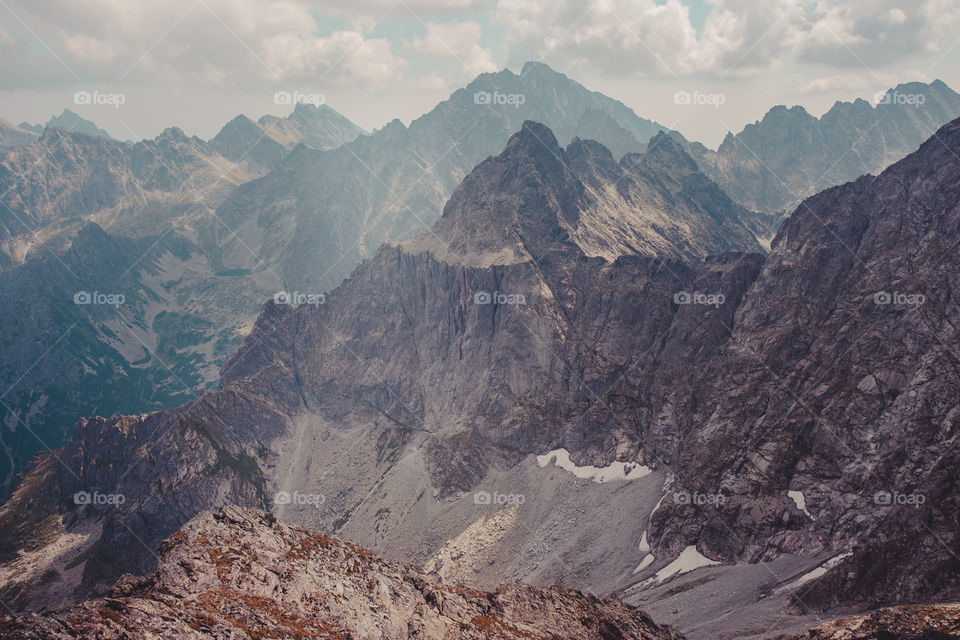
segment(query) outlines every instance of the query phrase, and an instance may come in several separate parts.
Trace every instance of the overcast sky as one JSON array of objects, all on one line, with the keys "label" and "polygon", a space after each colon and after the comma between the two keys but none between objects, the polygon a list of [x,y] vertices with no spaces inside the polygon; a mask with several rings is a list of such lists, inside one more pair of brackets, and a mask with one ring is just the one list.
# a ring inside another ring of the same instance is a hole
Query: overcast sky
[{"label": "overcast sky", "polygon": [[[837,100],[874,99],[876,92],[904,81],[940,79],[960,90],[960,0],[851,0],[846,2],[799,0],[211,0],[0,0],[0,117],[13,122],[43,122],[68,106],[123,140],[152,137],[171,124],[207,139],[237,113],[282,115],[290,109],[273,104],[276,90],[322,95],[326,103],[369,130],[398,117],[406,124],[480,73],[508,67],[518,72],[525,60],[542,60],[589,87],[621,100],[638,113],[714,147],[726,133],[758,119],[774,104],[800,104],[818,116]],[[723,96],[723,105],[676,106],[673,97],[676,90]],[[98,92],[105,104],[74,105],[76,91]],[[110,94],[123,95],[123,105],[111,104]]]}]

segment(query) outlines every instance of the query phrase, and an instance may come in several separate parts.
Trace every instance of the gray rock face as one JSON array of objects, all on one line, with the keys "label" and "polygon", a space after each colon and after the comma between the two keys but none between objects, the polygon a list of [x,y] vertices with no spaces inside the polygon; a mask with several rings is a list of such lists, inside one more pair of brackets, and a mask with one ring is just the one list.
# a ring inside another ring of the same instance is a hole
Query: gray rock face
[{"label": "gray rock face", "polygon": [[222,638],[311,637],[445,640],[490,638],[600,640],[631,638],[638,640],[683,640],[677,631],[656,625],[644,614],[614,599],[601,600],[557,587],[547,589],[514,583],[490,594],[443,583],[412,568],[379,558],[365,549],[325,534],[283,524],[269,513],[232,507],[201,513],[163,543],[157,572],[148,578],[123,577],[108,597],[42,616],[0,618],[0,632],[4,637],[48,640],[74,638]]},{"label": "gray rock face", "polygon": [[[825,577],[800,590],[799,604],[815,607],[844,602],[882,603],[958,596],[958,518],[956,458],[958,377],[956,365],[957,265],[960,122],[954,121],[940,130],[918,150],[877,177],[868,176],[807,199],[784,224],[763,267],[733,318],[732,333],[723,349],[691,384],[691,407],[665,418],[681,439],[671,463],[686,490],[727,495],[717,508],[700,509],[666,500],[653,519],[652,538],[675,550],[697,538],[707,555],[753,561],[825,549],[845,555]],[[805,512],[786,493],[801,491]]]},{"label": "gray rock face", "polygon": [[[735,204],[714,184],[697,171],[694,161],[667,134],[654,137],[646,155],[629,155],[617,164],[608,150],[597,142],[576,139],[563,151],[550,130],[542,125],[528,121],[499,157],[482,162],[452,195],[439,222],[413,246],[428,246],[453,255],[450,259],[463,262],[522,261],[567,246],[576,246],[587,256],[602,256],[611,261],[622,255],[639,255],[695,263],[710,255],[732,250],[763,251],[743,221],[753,215]],[[528,244],[527,251],[517,249],[518,242]]]},{"label": "gray rock face", "polygon": [[729,134],[715,152],[695,144],[690,148],[703,171],[713,179],[736,201],[749,209],[774,214],[769,237],[785,215],[804,199],[818,192],[868,173],[876,174],[913,151],[940,127],[960,115],[960,95],[938,80],[928,84],[916,82],[902,84],[889,90],[875,107],[861,98],[853,102],[838,102],[820,118],[813,117],[801,107],[774,106],[759,122],[746,126],[739,134]]},{"label": "gray rock face", "polygon": [[96,221],[104,228],[137,238],[169,231],[172,222],[187,213],[185,224],[193,223],[224,197],[231,188],[253,176],[242,171],[231,170],[229,164],[198,138],[189,138],[176,128],[169,129],[153,140],[146,140],[133,145],[49,127],[36,143],[9,151],[0,162],[0,178],[4,206],[0,215],[0,241],[7,264],[18,264],[34,249],[55,237],[75,233],[78,221]]},{"label": "gray rock face", "polygon": [[0,152],[13,148],[29,144],[39,138],[38,133],[30,129],[15,125],[0,119]]}]

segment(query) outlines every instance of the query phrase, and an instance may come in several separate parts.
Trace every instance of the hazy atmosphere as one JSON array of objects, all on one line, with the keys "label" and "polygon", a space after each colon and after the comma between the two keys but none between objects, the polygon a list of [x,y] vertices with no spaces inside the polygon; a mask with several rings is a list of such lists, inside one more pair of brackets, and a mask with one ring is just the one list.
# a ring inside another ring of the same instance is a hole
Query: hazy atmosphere
[{"label": "hazy atmosphere", "polygon": [[[592,88],[621,101],[641,115],[713,147],[776,104],[799,105],[818,116],[837,100],[876,99],[876,93],[902,82],[941,79],[951,86],[960,85],[960,5],[951,0],[833,2],[801,0],[599,0],[558,2],[459,0],[358,0],[354,2],[175,0],[160,3],[97,1],[90,2],[5,0],[0,8],[0,94],[8,120],[42,123],[66,106],[103,127],[115,138],[136,140],[155,136],[174,122],[188,133],[211,138],[235,113],[284,115],[284,108],[273,101],[275,91],[300,92],[321,99],[369,131],[397,118],[407,124],[478,74],[508,67],[518,73],[525,61],[538,59],[575,78],[590,78]],[[123,105],[73,104],[76,91],[124,95]],[[678,110],[672,97],[679,91],[702,94],[704,103]]]},{"label": "hazy atmosphere", "polygon": [[171,0],[0,0],[0,640],[960,640],[960,0],[586,0]]}]

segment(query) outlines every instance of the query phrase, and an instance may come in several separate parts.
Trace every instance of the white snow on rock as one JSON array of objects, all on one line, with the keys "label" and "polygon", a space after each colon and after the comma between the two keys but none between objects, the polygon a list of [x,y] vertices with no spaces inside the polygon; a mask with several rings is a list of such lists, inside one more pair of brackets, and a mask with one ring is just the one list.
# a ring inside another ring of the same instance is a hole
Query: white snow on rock
[{"label": "white snow on rock", "polygon": [[815,519],[809,512],[806,507],[805,498],[804,494],[801,491],[791,490],[787,492],[788,497],[791,498],[796,505],[798,509],[802,511],[806,516],[813,520]]},{"label": "white snow on rock", "polygon": [[651,564],[656,559],[653,555],[648,553],[641,561],[639,565],[633,570],[632,574],[637,574]]},{"label": "white snow on rock", "polygon": [[581,479],[588,479],[598,483],[619,480],[635,480],[649,475],[652,471],[649,467],[630,462],[615,461],[605,467],[596,467],[591,465],[579,466],[571,461],[569,452],[562,448],[537,456],[537,465],[542,468],[547,467],[552,460],[556,466],[569,472]]},{"label": "white snow on rock", "polygon": [[648,532],[644,531],[639,542],[638,549],[640,553],[648,553],[650,549],[649,544],[647,540],[647,533]]},{"label": "white snow on rock", "polygon": [[710,559],[702,555],[693,544],[685,548],[675,560],[658,571],[653,578],[655,582],[660,582],[666,579],[678,576],[695,570],[702,567],[721,564],[720,562]]},{"label": "white snow on rock", "polygon": [[796,580],[780,587],[775,591],[778,593],[796,588],[811,581],[819,578],[826,574],[829,570],[838,564],[844,559],[852,555],[852,552],[845,552],[829,559],[811,571],[805,574]]}]

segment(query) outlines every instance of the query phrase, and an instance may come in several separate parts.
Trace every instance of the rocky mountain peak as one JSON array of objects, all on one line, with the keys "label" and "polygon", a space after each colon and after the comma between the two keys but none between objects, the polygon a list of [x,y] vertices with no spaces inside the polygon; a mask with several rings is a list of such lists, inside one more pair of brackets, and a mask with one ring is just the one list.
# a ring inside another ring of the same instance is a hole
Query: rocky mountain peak
[{"label": "rocky mountain peak", "polygon": [[301,101],[295,103],[291,116],[296,115],[307,116],[316,114],[322,110],[330,108],[325,105],[316,106],[317,105]]},{"label": "rocky mountain peak", "polygon": [[540,73],[556,73],[554,70],[544,63],[539,61],[529,60],[524,63],[521,70],[521,74],[525,75],[531,72]]},{"label": "rocky mountain peak", "polygon": [[655,168],[660,171],[668,171],[683,174],[698,172],[699,168],[695,161],[675,138],[666,132],[660,132],[647,143],[647,150],[644,154],[634,156],[630,162],[636,162],[646,168],[651,169]]},{"label": "rocky mountain peak", "polygon": [[563,152],[551,130],[542,124],[527,120],[519,132],[511,137],[502,153],[481,163],[464,180],[451,197],[444,209],[442,217],[431,233],[445,239],[448,251],[452,251],[463,259],[522,261],[529,259],[528,251],[546,248],[560,239],[577,225],[579,218],[579,203],[584,187],[568,168]]},{"label": "rocky mountain peak", "polygon": [[156,138],[156,142],[166,141],[176,143],[188,143],[192,141],[200,142],[199,138],[194,138],[188,137],[180,127],[170,127],[163,130],[160,135]]},{"label": "rocky mountain peak", "polygon": [[617,175],[618,164],[611,150],[595,140],[575,137],[567,147],[565,151],[566,158],[576,173],[582,178],[588,176],[601,176],[607,179],[613,178]]},{"label": "rocky mountain peak", "polygon": [[60,115],[52,117],[45,123],[44,128],[60,128],[72,132],[113,140],[114,138],[106,131],[95,124],[91,121],[82,117],[69,109],[65,109]]},{"label": "rocky mountain peak", "polygon": [[838,102],[818,119],[799,106],[788,108],[782,105],[771,108],[760,121],[747,125],[738,134],[729,133],[715,152],[690,146],[699,167],[722,187],[735,200],[747,208],[770,214],[768,236],[789,212],[805,198],[868,173],[875,174],[914,151],[939,128],[960,115],[960,96],[939,80],[928,84],[918,82],[904,83],[890,89],[874,104],[861,98],[851,102]]},{"label": "rocky mountain peak", "polygon": [[555,164],[561,162],[560,155],[561,149],[557,140],[552,131],[544,125],[537,122],[528,120],[524,122],[520,131],[511,137],[500,157],[505,160],[524,157],[531,158],[540,158],[548,162],[552,160]]}]

